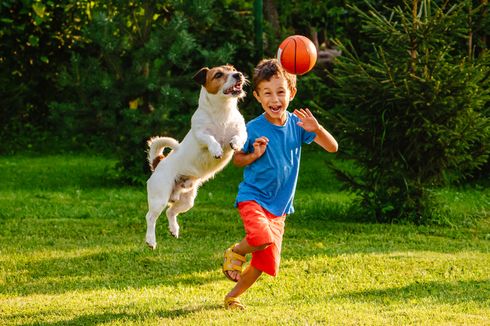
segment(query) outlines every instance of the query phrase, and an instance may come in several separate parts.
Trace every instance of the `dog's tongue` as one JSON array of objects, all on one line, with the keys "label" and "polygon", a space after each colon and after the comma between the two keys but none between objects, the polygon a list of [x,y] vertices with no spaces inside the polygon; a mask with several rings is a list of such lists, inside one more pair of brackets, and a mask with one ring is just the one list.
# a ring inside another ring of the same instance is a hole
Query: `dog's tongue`
[{"label": "dog's tongue", "polygon": [[226,94],[233,92],[237,92],[242,90],[242,83],[237,83],[225,91]]}]

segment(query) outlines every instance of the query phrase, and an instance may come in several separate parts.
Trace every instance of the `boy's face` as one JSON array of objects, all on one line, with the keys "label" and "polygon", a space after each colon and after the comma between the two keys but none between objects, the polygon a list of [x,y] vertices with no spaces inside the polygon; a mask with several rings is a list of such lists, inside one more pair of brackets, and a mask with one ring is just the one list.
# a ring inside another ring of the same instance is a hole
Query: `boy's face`
[{"label": "boy's face", "polygon": [[286,111],[290,102],[294,97],[296,93],[296,87],[290,90],[286,79],[275,75],[268,81],[264,80],[260,82],[253,94],[257,100],[262,106],[265,112],[265,116],[269,122],[278,125],[283,125],[286,121]]}]

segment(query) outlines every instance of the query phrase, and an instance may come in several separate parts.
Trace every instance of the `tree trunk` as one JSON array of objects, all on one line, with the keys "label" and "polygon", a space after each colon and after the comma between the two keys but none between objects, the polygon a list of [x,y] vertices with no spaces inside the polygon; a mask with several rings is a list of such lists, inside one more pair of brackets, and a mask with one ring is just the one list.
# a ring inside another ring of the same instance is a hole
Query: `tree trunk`
[{"label": "tree trunk", "polygon": [[265,0],[263,1],[264,7],[264,14],[265,18],[271,25],[273,29],[275,36],[278,37],[280,36],[280,26],[279,17],[277,9],[277,7],[274,0]]}]

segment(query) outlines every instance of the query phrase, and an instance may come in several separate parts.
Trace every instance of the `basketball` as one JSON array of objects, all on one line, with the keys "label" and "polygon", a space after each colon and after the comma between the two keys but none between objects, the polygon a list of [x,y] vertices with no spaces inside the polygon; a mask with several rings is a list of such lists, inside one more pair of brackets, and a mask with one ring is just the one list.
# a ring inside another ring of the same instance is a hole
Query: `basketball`
[{"label": "basketball", "polygon": [[277,59],[284,69],[289,73],[297,75],[302,75],[310,71],[315,65],[317,58],[317,51],[315,46],[311,40],[304,36],[300,35],[293,35],[286,38],[280,45],[277,52]]}]

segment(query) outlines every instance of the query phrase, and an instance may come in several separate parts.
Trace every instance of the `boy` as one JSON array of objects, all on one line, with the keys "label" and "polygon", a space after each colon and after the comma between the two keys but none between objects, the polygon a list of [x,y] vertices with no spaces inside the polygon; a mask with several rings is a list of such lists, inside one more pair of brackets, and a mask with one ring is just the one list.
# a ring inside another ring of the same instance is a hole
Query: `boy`
[{"label": "boy", "polygon": [[[238,297],[246,291],[259,277],[264,272],[275,277],[279,267],[282,238],[286,214],[291,214],[294,210],[292,205],[298,176],[301,144],[314,141],[328,152],[336,152],[338,147],[337,143],[330,133],[323,128],[308,109],[294,110],[294,115],[287,111],[289,103],[296,94],[296,76],[288,73],[282,68],[276,59],[264,59],[255,67],[253,79],[254,96],[261,105],[265,112],[247,124],[248,139],[242,150],[234,154],[233,161],[236,166],[244,167],[244,180],[239,186],[236,204],[244,224],[246,237],[226,250],[223,268],[225,276],[238,284],[225,296],[225,309],[245,309]],[[251,264],[242,272],[242,264],[246,261],[244,255],[252,253]]]}]

